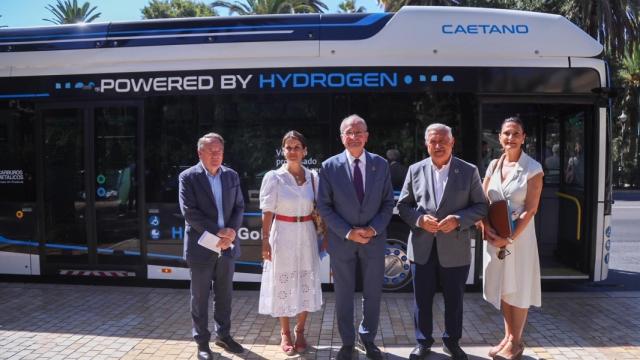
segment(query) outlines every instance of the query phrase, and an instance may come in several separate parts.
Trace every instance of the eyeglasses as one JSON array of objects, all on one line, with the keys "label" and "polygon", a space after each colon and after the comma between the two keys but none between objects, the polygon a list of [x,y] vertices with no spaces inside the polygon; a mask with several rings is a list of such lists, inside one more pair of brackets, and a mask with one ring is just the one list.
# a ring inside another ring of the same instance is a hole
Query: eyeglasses
[{"label": "eyeglasses", "polygon": [[342,135],[349,137],[359,137],[367,133],[367,131],[354,131],[351,130],[343,132],[342,131]]},{"label": "eyeglasses", "polygon": [[511,254],[511,252],[505,247],[503,247],[498,250],[497,255],[498,259],[502,260],[506,258],[505,257]]}]

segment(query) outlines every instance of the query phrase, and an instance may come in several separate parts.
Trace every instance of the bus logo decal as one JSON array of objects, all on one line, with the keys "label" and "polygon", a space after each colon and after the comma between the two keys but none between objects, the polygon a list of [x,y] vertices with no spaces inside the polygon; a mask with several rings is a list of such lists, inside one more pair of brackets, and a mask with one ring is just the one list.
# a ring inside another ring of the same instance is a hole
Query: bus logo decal
[{"label": "bus logo decal", "polygon": [[480,34],[499,34],[503,35],[510,34],[529,34],[529,27],[524,24],[516,24],[508,25],[504,24],[500,25],[494,24],[469,24],[465,25],[457,24],[458,25],[450,24],[446,24],[441,27],[442,34],[467,34],[471,35]]}]

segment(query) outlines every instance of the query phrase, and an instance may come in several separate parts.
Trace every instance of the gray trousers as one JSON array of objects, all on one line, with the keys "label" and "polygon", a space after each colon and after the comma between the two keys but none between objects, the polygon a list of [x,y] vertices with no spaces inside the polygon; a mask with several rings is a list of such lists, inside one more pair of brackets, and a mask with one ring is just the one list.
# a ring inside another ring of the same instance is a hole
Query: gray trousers
[{"label": "gray trousers", "polygon": [[363,284],[362,305],[363,317],[358,330],[361,341],[374,342],[379,322],[380,305],[384,272],[384,246],[356,245],[347,248],[340,254],[331,255],[331,264],[334,280],[334,288],[336,300],[336,312],[339,331],[343,345],[355,345],[354,312],[354,297],[356,278],[356,259],[360,260]]},{"label": "gray trousers", "polygon": [[230,335],[231,311],[231,305],[235,259],[228,257],[222,256],[217,258],[211,263],[189,263],[191,278],[191,284],[190,288],[191,298],[192,334],[195,341],[199,344],[205,344],[209,342],[211,337],[211,333],[208,328],[208,319],[209,297],[211,289],[213,289],[214,328],[218,337],[225,337]]}]

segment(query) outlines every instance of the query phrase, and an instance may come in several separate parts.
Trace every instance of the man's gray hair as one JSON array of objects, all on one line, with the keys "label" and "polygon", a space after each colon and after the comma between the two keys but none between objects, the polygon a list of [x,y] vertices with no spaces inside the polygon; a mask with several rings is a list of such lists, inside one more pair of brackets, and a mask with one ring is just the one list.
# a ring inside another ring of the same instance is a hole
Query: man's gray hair
[{"label": "man's gray hair", "polygon": [[340,125],[340,132],[342,133],[345,127],[347,127],[347,124],[354,123],[352,124],[358,123],[362,123],[364,126],[366,131],[367,130],[367,126],[366,122],[363,118],[356,114],[353,114],[343,119]]},{"label": "man's gray hair", "polygon": [[426,142],[429,132],[434,131],[439,132],[443,131],[447,133],[447,136],[451,139],[453,139],[452,130],[449,126],[439,123],[432,123],[426,128],[424,136]]},{"label": "man's gray hair", "polygon": [[218,140],[224,147],[224,140],[222,136],[216,133],[212,132],[204,135],[198,140],[197,145],[197,150],[199,151],[203,148],[205,143],[210,141],[213,140]]}]

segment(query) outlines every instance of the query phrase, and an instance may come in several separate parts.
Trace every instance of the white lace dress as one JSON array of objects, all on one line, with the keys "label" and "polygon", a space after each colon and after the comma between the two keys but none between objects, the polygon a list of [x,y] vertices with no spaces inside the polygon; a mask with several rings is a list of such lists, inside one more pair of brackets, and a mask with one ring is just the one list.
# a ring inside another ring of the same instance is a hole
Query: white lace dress
[{"label": "white lace dress", "polygon": [[[271,226],[270,239],[272,254],[272,260],[264,262],[259,302],[259,313],[279,317],[290,317],[305,311],[314,312],[322,307],[322,294],[319,275],[319,262],[317,236],[313,222],[288,222],[275,220]],[[315,177],[313,181],[317,188],[318,181],[317,174],[305,169],[306,182],[302,186],[298,186],[294,178],[284,167],[270,171],[264,177],[260,192],[260,210],[287,216],[306,216],[312,212],[314,193],[312,186],[311,176]]]},{"label": "white lace dress", "polygon": [[[485,299],[499,309],[501,299],[510,305],[522,308],[533,306],[541,307],[540,267],[534,219],[531,219],[522,233],[515,239],[513,244],[507,245],[507,250],[511,253],[502,260],[498,259],[497,254],[498,249],[485,241],[484,245],[483,268],[483,295]],[[494,170],[496,159],[489,165],[486,176],[490,178],[488,189],[488,196],[490,201],[505,199],[508,200],[513,220],[523,211],[527,190],[527,181],[543,171],[541,164],[523,152],[515,167],[505,180],[501,182],[501,168]]]}]

